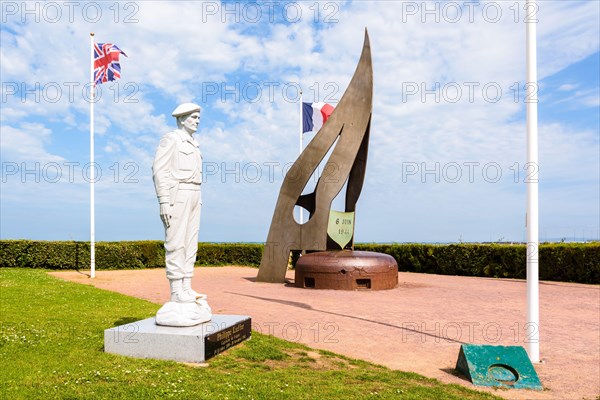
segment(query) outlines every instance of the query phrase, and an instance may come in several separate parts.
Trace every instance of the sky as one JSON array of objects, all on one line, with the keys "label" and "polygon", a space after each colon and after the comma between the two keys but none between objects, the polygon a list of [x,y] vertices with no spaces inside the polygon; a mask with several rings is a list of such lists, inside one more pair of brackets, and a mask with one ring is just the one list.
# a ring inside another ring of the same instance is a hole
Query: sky
[{"label": "sky", "polygon": [[[323,101],[336,105],[350,81],[361,51],[365,27],[370,34],[374,79],[374,91],[370,144],[365,184],[356,209],[355,242],[490,242],[525,241],[526,183],[529,171],[526,166],[525,19],[537,20],[539,140],[539,227],[541,240],[600,240],[600,1],[541,1],[535,9],[526,9],[524,1],[440,2],[406,1],[207,2],[117,1],[97,2],[1,2],[0,53],[1,96],[0,129],[1,158],[0,239],[90,240],[89,88],[90,31],[98,43],[116,43],[128,56],[121,58],[122,79],[99,86],[101,93],[95,105],[95,161],[100,174],[95,185],[96,241],[161,240],[164,234],[151,175],[152,162],[160,137],[176,127],[170,112],[179,104],[192,101],[203,107],[197,136],[204,159],[203,202],[199,240],[203,242],[265,242],[282,180],[299,153],[299,88],[305,101]],[[343,191],[332,208],[343,209]],[[314,132],[304,134],[305,146],[314,136]]]}]

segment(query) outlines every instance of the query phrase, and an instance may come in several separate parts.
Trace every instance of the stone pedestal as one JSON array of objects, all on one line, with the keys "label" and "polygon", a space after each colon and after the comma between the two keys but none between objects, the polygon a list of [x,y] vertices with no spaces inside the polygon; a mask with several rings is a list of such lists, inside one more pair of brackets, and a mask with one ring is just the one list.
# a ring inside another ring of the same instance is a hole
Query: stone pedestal
[{"label": "stone pedestal", "polygon": [[251,337],[251,320],[250,316],[228,315],[213,315],[211,320],[191,327],[170,327],[157,325],[154,317],[107,329],[104,332],[104,348],[105,352],[140,358],[151,358],[187,362],[203,362]]}]

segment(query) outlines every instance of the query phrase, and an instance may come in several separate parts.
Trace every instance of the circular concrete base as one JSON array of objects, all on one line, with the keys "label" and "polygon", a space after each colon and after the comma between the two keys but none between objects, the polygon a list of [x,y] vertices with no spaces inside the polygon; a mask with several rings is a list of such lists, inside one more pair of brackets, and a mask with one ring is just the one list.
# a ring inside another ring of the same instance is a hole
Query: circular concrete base
[{"label": "circular concrete base", "polygon": [[395,259],[389,255],[380,253],[361,251],[341,250],[343,251],[327,251],[311,253],[301,256],[295,266],[295,286],[302,288],[348,290],[382,290],[395,288],[398,284],[398,268]]}]

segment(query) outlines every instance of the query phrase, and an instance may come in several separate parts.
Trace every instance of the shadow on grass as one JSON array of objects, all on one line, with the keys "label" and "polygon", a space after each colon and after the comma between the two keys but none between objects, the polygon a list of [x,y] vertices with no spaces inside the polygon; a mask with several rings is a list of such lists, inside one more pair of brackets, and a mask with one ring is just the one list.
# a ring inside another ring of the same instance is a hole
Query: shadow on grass
[{"label": "shadow on grass", "polygon": [[[113,326],[111,327],[116,327],[140,321],[140,317],[122,317],[117,320],[113,322]],[[97,349],[101,352],[105,352],[105,348],[104,344]]]},{"label": "shadow on grass", "polygon": [[114,322],[113,324],[114,327],[131,323],[139,321],[141,319],[138,317],[122,317]]},{"label": "shadow on grass", "polygon": [[454,368],[441,368],[440,370],[450,375],[457,377],[466,382],[471,383],[471,381],[461,373],[459,372]]}]

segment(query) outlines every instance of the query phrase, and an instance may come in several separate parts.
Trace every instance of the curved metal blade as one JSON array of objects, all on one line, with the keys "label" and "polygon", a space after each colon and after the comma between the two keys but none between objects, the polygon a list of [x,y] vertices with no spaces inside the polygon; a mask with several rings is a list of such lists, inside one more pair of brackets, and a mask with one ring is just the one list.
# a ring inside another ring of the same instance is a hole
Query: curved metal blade
[{"label": "curved metal blade", "polygon": [[[337,106],[327,121],[301,154],[287,174],[281,188],[261,262],[257,280],[265,282],[284,282],[290,250],[326,250],[327,242],[327,226],[331,204],[348,179],[346,198],[346,211],[354,211],[356,203],[361,192],[365,173],[372,106],[373,80],[370,44],[366,29],[363,47],[359,62],[349,85]],[[302,193],[310,178],[337,139],[336,145],[319,179],[314,192],[306,195]],[[308,221],[302,225],[293,220],[294,205],[300,205],[308,209],[311,215]]]}]

